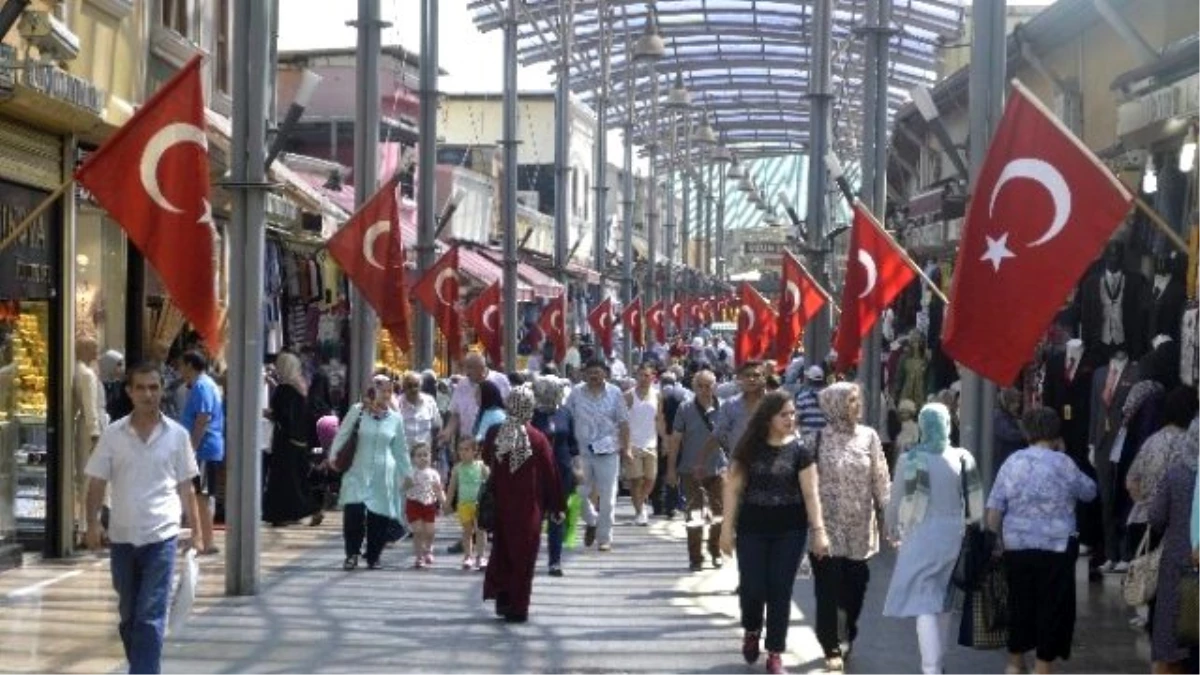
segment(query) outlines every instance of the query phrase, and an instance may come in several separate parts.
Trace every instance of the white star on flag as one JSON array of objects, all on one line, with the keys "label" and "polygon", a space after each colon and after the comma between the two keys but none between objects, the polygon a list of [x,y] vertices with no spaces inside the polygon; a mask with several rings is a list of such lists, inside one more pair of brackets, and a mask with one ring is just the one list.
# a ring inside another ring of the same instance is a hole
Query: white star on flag
[{"label": "white star on flag", "polygon": [[210,227],[215,227],[214,220],[213,221],[211,202],[207,199],[203,199],[203,213],[197,221],[197,223],[206,224]]},{"label": "white star on flag", "polygon": [[1015,258],[1016,256],[1007,246],[1007,241],[1009,233],[1005,232],[1000,238],[994,238],[990,236],[986,236],[987,244],[987,250],[980,260],[989,262],[993,265],[994,271],[998,272],[1003,260],[1007,258]]}]

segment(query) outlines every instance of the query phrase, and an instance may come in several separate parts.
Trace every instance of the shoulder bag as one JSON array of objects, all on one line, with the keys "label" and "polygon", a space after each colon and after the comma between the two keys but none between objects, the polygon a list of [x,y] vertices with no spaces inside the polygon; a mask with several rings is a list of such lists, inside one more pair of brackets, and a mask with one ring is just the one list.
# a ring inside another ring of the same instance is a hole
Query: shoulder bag
[{"label": "shoulder bag", "polygon": [[360,408],[346,441],[330,463],[331,468],[338,473],[344,473],[352,467],[356,454],[357,448],[358,436],[361,421],[364,411]]},{"label": "shoulder bag", "polygon": [[983,529],[982,520],[973,523],[970,505],[970,497],[966,473],[967,469],[965,461],[960,457],[960,473],[961,493],[964,505],[964,519],[967,523],[963,536],[958,558],[953,570],[951,579],[954,586],[963,591],[970,592],[978,589],[982,574],[990,561],[994,544],[994,534]]},{"label": "shoulder bag", "polygon": [[1128,571],[1122,583],[1123,598],[1128,605],[1136,607],[1147,604],[1155,597],[1162,549],[1162,545],[1150,551],[1150,527],[1147,527],[1139,545],[1134,559],[1130,562]]}]

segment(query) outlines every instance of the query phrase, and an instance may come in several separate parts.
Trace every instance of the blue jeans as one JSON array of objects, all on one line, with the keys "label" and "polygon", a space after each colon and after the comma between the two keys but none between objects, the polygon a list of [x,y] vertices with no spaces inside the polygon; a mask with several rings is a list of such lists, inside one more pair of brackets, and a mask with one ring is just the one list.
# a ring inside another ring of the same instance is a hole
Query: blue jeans
[{"label": "blue jeans", "polygon": [[119,630],[131,673],[161,673],[161,660],[170,592],[178,540],[173,537],[165,541],[136,547],[131,544],[112,544],[111,549],[111,571],[114,588],[118,594]]},{"label": "blue jeans", "polygon": [[750,632],[761,632],[764,621],[764,606],[766,611],[766,631],[765,646],[769,652],[785,652],[794,581],[806,543],[806,531],[799,530],[776,534],[737,533],[736,548],[739,571],[739,594],[743,630]]},{"label": "blue jeans", "polygon": [[549,565],[553,567],[561,565],[565,524],[565,520],[560,523],[555,523],[553,518],[548,516],[547,519],[547,534],[549,561]]}]

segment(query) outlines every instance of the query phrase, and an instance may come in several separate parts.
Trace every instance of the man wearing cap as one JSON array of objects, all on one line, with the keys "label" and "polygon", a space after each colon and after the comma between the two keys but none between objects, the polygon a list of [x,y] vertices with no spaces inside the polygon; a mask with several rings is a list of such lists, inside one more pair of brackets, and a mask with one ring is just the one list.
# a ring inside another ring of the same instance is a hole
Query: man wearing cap
[{"label": "man wearing cap", "polygon": [[821,365],[814,365],[805,370],[805,381],[796,394],[794,400],[796,411],[797,426],[803,431],[818,431],[825,428],[827,422],[825,414],[819,403],[819,392],[825,388],[825,375]]}]

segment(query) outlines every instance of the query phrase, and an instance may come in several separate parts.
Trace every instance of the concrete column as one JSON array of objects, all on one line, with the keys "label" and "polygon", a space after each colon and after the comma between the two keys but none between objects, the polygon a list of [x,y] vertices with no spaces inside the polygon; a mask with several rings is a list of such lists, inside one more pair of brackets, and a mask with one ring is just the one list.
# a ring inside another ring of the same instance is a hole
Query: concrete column
[{"label": "concrete column", "polygon": [[[435,243],[437,224],[436,183],[435,179],[436,163],[438,63],[438,0],[421,0],[421,53],[419,65],[420,87],[419,136],[419,151],[418,164],[420,180],[417,189],[418,227],[417,258],[419,271],[422,275],[435,264]],[[416,311],[416,320],[416,363],[421,369],[431,368],[435,357],[434,349],[435,337],[433,317],[425,311]],[[448,362],[447,367],[452,369],[455,365]]]},{"label": "concrete column", "polygon": [[255,595],[258,589],[260,546],[258,535],[261,517],[261,454],[259,448],[258,427],[264,402],[260,400],[263,366],[262,309],[265,238],[267,129],[269,80],[273,65],[269,61],[270,42],[261,38],[270,31],[270,4],[261,2],[234,2],[233,31],[233,62],[243,66],[233,69],[231,183],[233,198],[233,217],[228,230],[230,253],[230,286],[238,291],[230,295],[229,324],[226,438],[228,481],[226,493],[225,591],[227,595]]},{"label": "concrete column", "polygon": [[[1002,114],[1006,75],[1006,0],[974,0],[972,7],[973,34],[968,95],[971,101],[969,116],[970,145],[969,149],[972,181],[976,182],[992,136]],[[962,379],[962,390],[960,402],[960,442],[977,455],[985,483],[990,484],[994,459],[993,448],[992,414],[995,398],[995,385],[972,372],[964,371]]]}]

